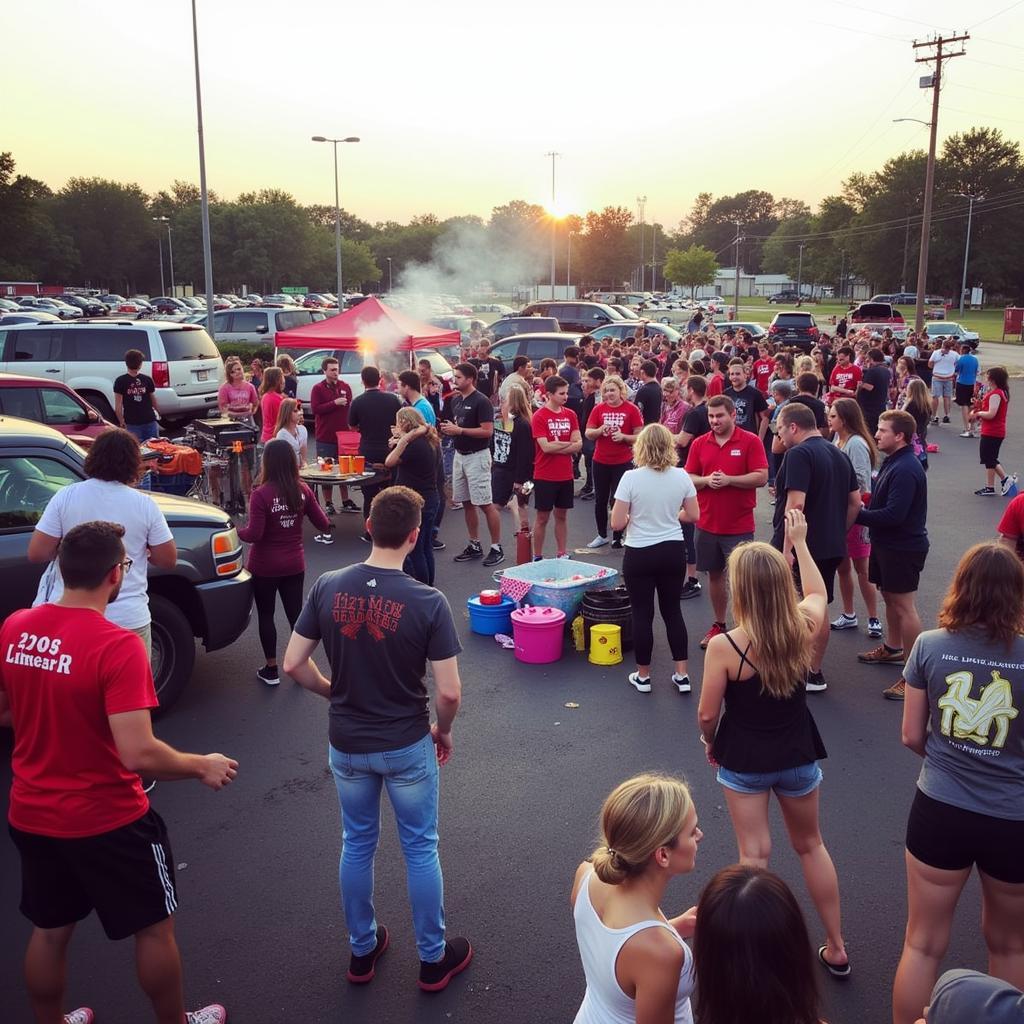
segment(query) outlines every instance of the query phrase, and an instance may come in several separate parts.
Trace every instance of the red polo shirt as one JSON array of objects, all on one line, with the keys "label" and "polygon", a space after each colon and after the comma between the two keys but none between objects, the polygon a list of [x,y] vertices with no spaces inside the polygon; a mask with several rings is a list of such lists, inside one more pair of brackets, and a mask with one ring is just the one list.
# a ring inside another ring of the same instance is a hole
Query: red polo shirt
[{"label": "red polo shirt", "polygon": [[[718,470],[729,476],[739,476],[768,467],[764,444],[755,434],[737,427],[728,441],[721,445],[713,432],[698,436],[691,444],[686,463],[686,472],[696,476],[709,476]],[[697,525],[701,530],[720,535],[752,534],[755,528],[754,513],[757,497],[757,489],[727,486],[719,489],[705,487],[698,490],[697,495],[700,514]]]}]

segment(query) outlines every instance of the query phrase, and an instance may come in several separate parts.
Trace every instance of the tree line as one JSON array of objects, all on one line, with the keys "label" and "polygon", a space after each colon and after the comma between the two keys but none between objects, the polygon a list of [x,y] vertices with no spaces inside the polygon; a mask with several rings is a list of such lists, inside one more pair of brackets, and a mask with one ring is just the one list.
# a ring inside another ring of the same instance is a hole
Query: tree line
[{"label": "tree line", "polygon": [[[487,283],[500,291],[549,280],[552,248],[557,282],[588,288],[618,288],[638,281],[642,254],[646,287],[691,286],[713,278],[716,266],[734,266],[737,252],[744,272],[801,274],[803,281],[839,287],[840,279],[861,278],[880,291],[913,290],[916,280],[926,154],[916,149],[890,158],[878,171],[854,173],[812,210],[806,202],[755,189],[720,197],[701,192],[689,213],[675,228],[639,223],[629,207],[615,206],[554,220],[541,206],[516,199],[493,209],[488,220],[473,215],[442,219],[428,213],[409,220],[370,223],[345,210],[341,211],[345,288],[380,291],[416,277],[414,268],[432,266],[459,288]],[[166,225],[153,217],[167,217],[173,233],[175,277],[178,283],[203,281],[199,193],[195,185],[179,181],[152,196],[135,184],[96,178],[72,178],[59,190],[17,172],[13,154],[1,153],[0,166],[0,279],[106,287],[120,292],[157,294],[160,284],[157,244],[166,245]],[[1024,161],[1019,144],[986,127],[948,137],[937,160],[928,291],[949,296],[959,295],[969,195],[975,196],[968,285],[981,284],[991,299],[1024,297],[1024,267],[1018,253],[1024,230]],[[269,292],[288,284],[333,291],[335,281],[334,207],[303,204],[282,190],[264,189],[227,200],[211,193],[210,212],[215,288]]]}]

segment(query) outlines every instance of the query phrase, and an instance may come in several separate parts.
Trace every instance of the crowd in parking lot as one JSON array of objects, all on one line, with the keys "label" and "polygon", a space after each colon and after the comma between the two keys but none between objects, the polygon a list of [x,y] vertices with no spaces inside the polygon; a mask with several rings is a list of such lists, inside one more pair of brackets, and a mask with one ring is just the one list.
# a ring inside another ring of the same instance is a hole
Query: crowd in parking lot
[{"label": "crowd in parking lot", "polygon": [[[217,411],[257,431],[244,477],[248,512],[239,528],[255,598],[263,658],[255,673],[265,686],[281,683],[274,615],[279,598],[293,632],[280,661],[284,674],[330,702],[330,748],[344,837],[339,877],[351,947],[348,981],[369,984],[390,937],[373,912],[373,870],[382,786],[394,807],[407,864],[423,991],[440,991],[473,960],[469,939],[446,935],[437,844],[438,768],[452,756],[452,726],[460,705],[459,640],[447,599],[440,522],[461,511],[466,546],[449,557],[493,569],[512,558],[569,558],[568,517],[593,514],[595,535],[580,556],[620,557],[633,617],[635,665],[622,682],[641,696],[656,686],[655,610],[663,620],[676,692],[691,693],[685,603],[708,590],[712,620],[699,626],[704,660],[697,715],[701,739],[730,811],[741,865],[718,872],[691,911],[667,920],[659,906],[670,879],[693,870],[701,835],[694,801],[679,780],[650,774],[623,781],[601,809],[601,844],[572,882],[573,909],[587,989],[578,1022],[689,1021],[694,985],[701,1024],[753,1019],[818,1022],[816,969],[842,980],[854,971],[843,939],[840,879],[819,830],[820,760],[827,755],[807,697],[828,690],[824,661],[832,632],[862,629],[855,598],[860,592],[870,644],[857,658],[899,674],[882,693],[903,705],[903,742],[924,760],[907,832],[908,926],[893,989],[894,1024],[915,1024],[931,1000],[930,1022],[1019,1018],[1024,980],[1024,811],[1024,674],[1024,500],[1001,460],[1011,390],[1003,367],[982,368],[973,346],[843,322],[803,343],[710,319],[696,308],[684,328],[611,322],[570,333],[531,332],[499,340],[474,324],[448,380],[428,358],[402,371],[364,364],[357,394],[328,354],[310,396],[312,439],[305,424],[294,360],[283,353],[270,367],[230,359],[206,381]],[[227,1019],[218,1003],[185,1015],[172,923],[177,894],[165,827],[144,794],[142,780],[196,778],[218,790],[240,769],[229,756],[180,754],[152,737],[146,565],[172,567],[178,550],[163,514],[134,487],[141,469],[140,445],[155,435],[160,381],[140,370],[148,353],[123,346],[112,417],[120,425],[95,437],[80,481],[56,491],[35,522],[28,557],[47,566],[33,608],[10,615],[1,632],[0,711],[16,729],[10,825],[24,865],[22,910],[35,926],[25,968],[37,1020],[61,1020],[65,961],[75,921],[96,908],[110,938],[136,936],[140,980],[160,1019],[202,1024]],[[996,543],[976,545],[961,558],[935,630],[923,630],[914,599],[928,559],[928,451],[941,435],[978,446],[985,479],[977,497],[1010,497]],[[981,878],[990,973],[937,977],[959,892],[975,864]],[[768,870],[770,793],[775,793],[825,938],[814,953],[804,918],[786,885]],[[368,559],[305,584],[304,518],[327,545],[344,513],[359,514]],[[348,432],[370,472],[359,508],[348,490],[309,486],[300,474],[317,460],[337,460]],[[760,492],[773,508],[771,536],[756,541],[754,515]],[[424,677],[429,660],[437,694],[431,723]],[[330,678],[310,659],[323,642]],[[90,1024],[92,1012],[82,1007],[63,1019]],[[829,620],[837,578],[842,612]],[[58,685],[82,695],[70,707]]]}]

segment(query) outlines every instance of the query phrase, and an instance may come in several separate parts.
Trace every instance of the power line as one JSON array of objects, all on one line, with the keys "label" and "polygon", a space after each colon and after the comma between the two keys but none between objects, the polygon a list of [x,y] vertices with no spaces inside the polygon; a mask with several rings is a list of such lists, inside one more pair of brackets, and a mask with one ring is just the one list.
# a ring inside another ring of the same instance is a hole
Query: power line
[{"label": "power line", "polygon": [[1024,4],[1024,0],[1015,0],[1015,2],[993,14],[972,25],[968,31],[995,19]]},{"label": "power line", "polygon": [[989,120],[1004,121],[1016,124],[1024,124],[1024,119],[1018,119],[1002,117],[997,115],[986,114],[982,114],[957,108],[951,108],[947,106],[943,109],[947,111],[954,112],[983,120]]},{"label": "power line", "polygon": [[978,58],[968,57],[966,59],[973,63],[1008,71],[1015,72],[1019,74],[1024,74],[1024,68],[1011,66],[977,59]]},{"label": "power line", "polygon": [[983,89],[958,82],[947,83],[947,87],[952,84],[954,88],[969,90],[968,91],[1014,100],[1024,104],[1024,96],[1018,96],[1010,94]]},{"label": "power line", "polygon": [[867,13],[924,27],[933,30],[937,27],[934,23],[927,22],[897,15],[884,11],[850,2],[847,0],[828,0],[828,2],[835,4],[839,6]]}]

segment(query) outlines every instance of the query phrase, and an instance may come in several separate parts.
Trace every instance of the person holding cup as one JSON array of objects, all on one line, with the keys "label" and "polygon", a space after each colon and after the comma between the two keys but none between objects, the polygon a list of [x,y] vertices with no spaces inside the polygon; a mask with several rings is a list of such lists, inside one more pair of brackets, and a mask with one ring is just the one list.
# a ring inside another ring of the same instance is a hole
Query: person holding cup
[{"label": "person holding cup", "polygon": [[[310,400],[315,422],[315,445],[317,458],[338,459],[337,433],[349,429],[348,415],[352,399],[351,387],[339,377],[339,360],[332,355],[322,359],[321,368],[325,378],[312,387]],[[333,485],[321,485],[325,513],[331,517],[338,512],[333,504]],[[358,513],[358,506],[351,500],[347,488],[341,485],[341,511],[352,514]]]}]

